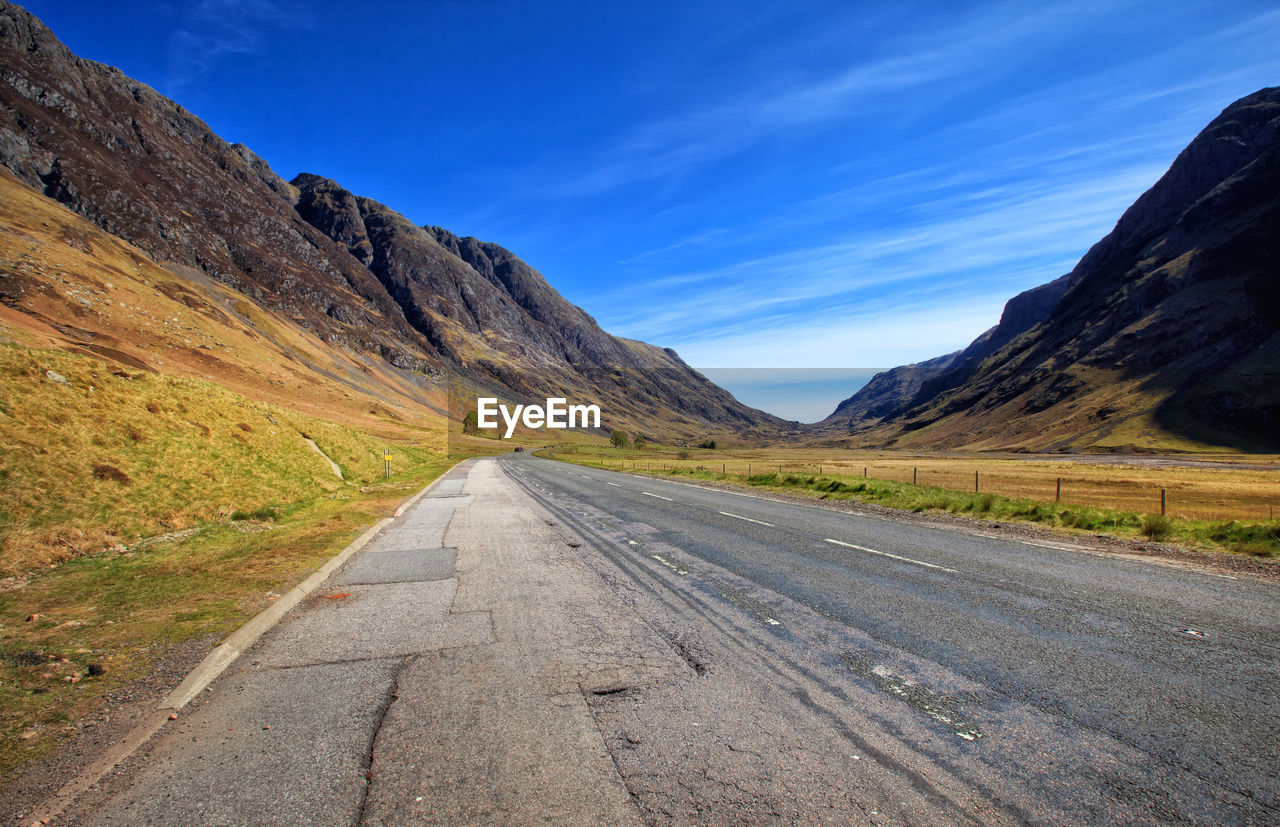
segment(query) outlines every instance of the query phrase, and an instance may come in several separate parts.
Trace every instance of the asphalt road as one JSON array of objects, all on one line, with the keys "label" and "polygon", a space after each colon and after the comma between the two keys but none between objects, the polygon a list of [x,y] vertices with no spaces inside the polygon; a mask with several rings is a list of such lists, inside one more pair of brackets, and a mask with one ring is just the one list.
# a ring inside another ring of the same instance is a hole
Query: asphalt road
[{"label": "asphalt road", "polygon": [[[584,545],[583,559],[687,661],[691,677],[671,685],[625,687],[587,699],[620,773],[650,821],[838,819],[856,807],[868,821],[1159,822],[1280,823],[1280,589],[1271,584],[1072,549],[786,503],[512,454],[498,464]],[[848,794],[872,765],[889,775],[861,789],[890,789],[880,798]]]},{"label": "asphalt road", "polygon": [[70,803],[58,824],[889,824],[1278,823],[1280,590],[1270,584],[694,487],[514,455],[463,462],[338,569],[127,760]]},{"label": "asphalt road", "polygon": [[490,460],[473,460],[460,464],[274,627],[131,758],[67,810],[56,823],[104,825],[215,825],[638,824],[638,813],[617,773],[583,697],[599,686],[612,686],[643,671],[678,670],[680,660],[600,583]]}]

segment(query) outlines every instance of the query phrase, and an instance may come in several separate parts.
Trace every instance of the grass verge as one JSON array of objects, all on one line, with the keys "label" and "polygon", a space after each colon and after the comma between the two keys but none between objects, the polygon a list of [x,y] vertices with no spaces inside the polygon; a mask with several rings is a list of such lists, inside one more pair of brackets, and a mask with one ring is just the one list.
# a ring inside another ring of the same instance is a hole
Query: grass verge
[{"label": "grass verge", "polygon": [[8,780],[22,764],[42,756],[75,730],[77,720],[98,706],[106,693],[141,678],[171,646],[202,636],[224,637],[333,556],[379,518],[393,513],[397,505],[457,460],[437,456],[380,483],[325,494],[249,520],[210,521],[196,526],[196,532],[121,552],[80,557],[38,575],[20,587],[0,594],[0,779]]}]

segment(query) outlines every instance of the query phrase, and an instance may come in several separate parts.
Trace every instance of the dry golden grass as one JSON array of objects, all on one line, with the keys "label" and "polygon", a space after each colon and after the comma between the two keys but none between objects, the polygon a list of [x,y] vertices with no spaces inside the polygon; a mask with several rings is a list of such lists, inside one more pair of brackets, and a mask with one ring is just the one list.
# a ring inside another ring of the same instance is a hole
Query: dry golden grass
[{"label": "dry golden grass", "polygon": [[[122,369],[104,361],[65,352],[0,345],[0,574],[15,575],[81,555],[92,554],[148,536],[264,509],[287,510],[309,499],[381,478],[381,448],[389,442],[352,429],[241,396],[209,382]],[[443,429],[423,429],[415,442],[395,444],[402,469],[444,454]],[[334,476],[328,464],[306,443],[308,437],[342,468],[346,483]]]},{"label": "dry golden grass", "polygon": [[1101,459],[1083,456],[1068,460],[1010,455],[951,454],[937,455],[813,448],[738,448],[723,450],[681,449],[654,445],[644,451],[589,447],[575,448],[572,457],[598,457],[607,463],[638,463],[640,467],[697,469],[741,475],[774,472],[815,473],[854,478],[868,478],[938,487],[965,492],[974,491],[974,473],[978,472],[980,491],[1015,498],[1055,503],[1058,478],[1062,479],[1062,504],[1159,515],[1162,488],[1167,489],[1168,515],[1193,520],[1269,520],[1280,507],[1280,457],[1253,455],[1166,458],[1109,456]]},{"label": "dry golden grass", "polygon": [[311,438],[357,483],[381,475],[381,447],[394,443],[401,462],[411,466],[445,453],[447,439],[442,407],[445,394],[369,358],[331,347],[291,322],[196,272],[171,272],[0,170],[0,491],[0,574],[15,574],[235,513],[285,508],[342,486],[304,438]]}]

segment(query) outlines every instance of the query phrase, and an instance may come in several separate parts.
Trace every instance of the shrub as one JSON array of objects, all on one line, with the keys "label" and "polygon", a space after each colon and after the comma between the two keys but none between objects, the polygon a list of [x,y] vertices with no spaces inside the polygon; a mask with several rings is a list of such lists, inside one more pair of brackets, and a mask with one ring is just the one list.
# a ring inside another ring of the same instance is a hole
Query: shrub
[{"label": "shrub", "polygon": [[277,509],[270,506],[262,506],[251,511],[233,510],[229,516],[232,521],[259,520],[263,521],[276,519],[278,513]]},{"label": "shrub", "polygon": [[1172,521],[1164,515],[1148,515],[1143,518],[1140,531],[1143,535],[1153,540],[1161,540],[1170,534],[1172,529]]},{"label": "shrub", "polygon": [[1259,558],[1269,558],[1277,555],[1277,550],[1276,546],[1260,542],[1245,542],[1232,544],[1235,551]]},{"label": "shrub", "polygon": [[1094,515],[1085,510],[1073,511],[1075,510],[1067,510],[1062,513],[1061,517],[1063,525],[1088,531],[1096,528],[1098,521]]}]

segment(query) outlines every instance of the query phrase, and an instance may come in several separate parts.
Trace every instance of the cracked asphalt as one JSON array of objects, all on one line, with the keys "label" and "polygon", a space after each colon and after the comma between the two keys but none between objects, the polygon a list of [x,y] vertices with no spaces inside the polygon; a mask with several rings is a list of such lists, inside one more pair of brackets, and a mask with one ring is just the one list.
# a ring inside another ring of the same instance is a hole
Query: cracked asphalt
[{"label": "cracked asphalt", "polygon": [[1280,607],[1276,586],[713,491],[515,455],[463,462],[265,636],[174,721],[66,815],[66,822],[94,824],[669,824],[818,823],[886,824],[1195,822],[1280,824],[1280,789],[1274,769],[1280,754]]},{"label": "cracked asphalt", "polygon": [[1095,823],[1280,823],[1280,591],[1275,584],[1103,555],[1056,544],[951,530],[559,463],[516,453],[500,460],[506,470],[589,550],[581,558],[692,665],[687,677],[588,700],[627,786],[650,822]]}]

